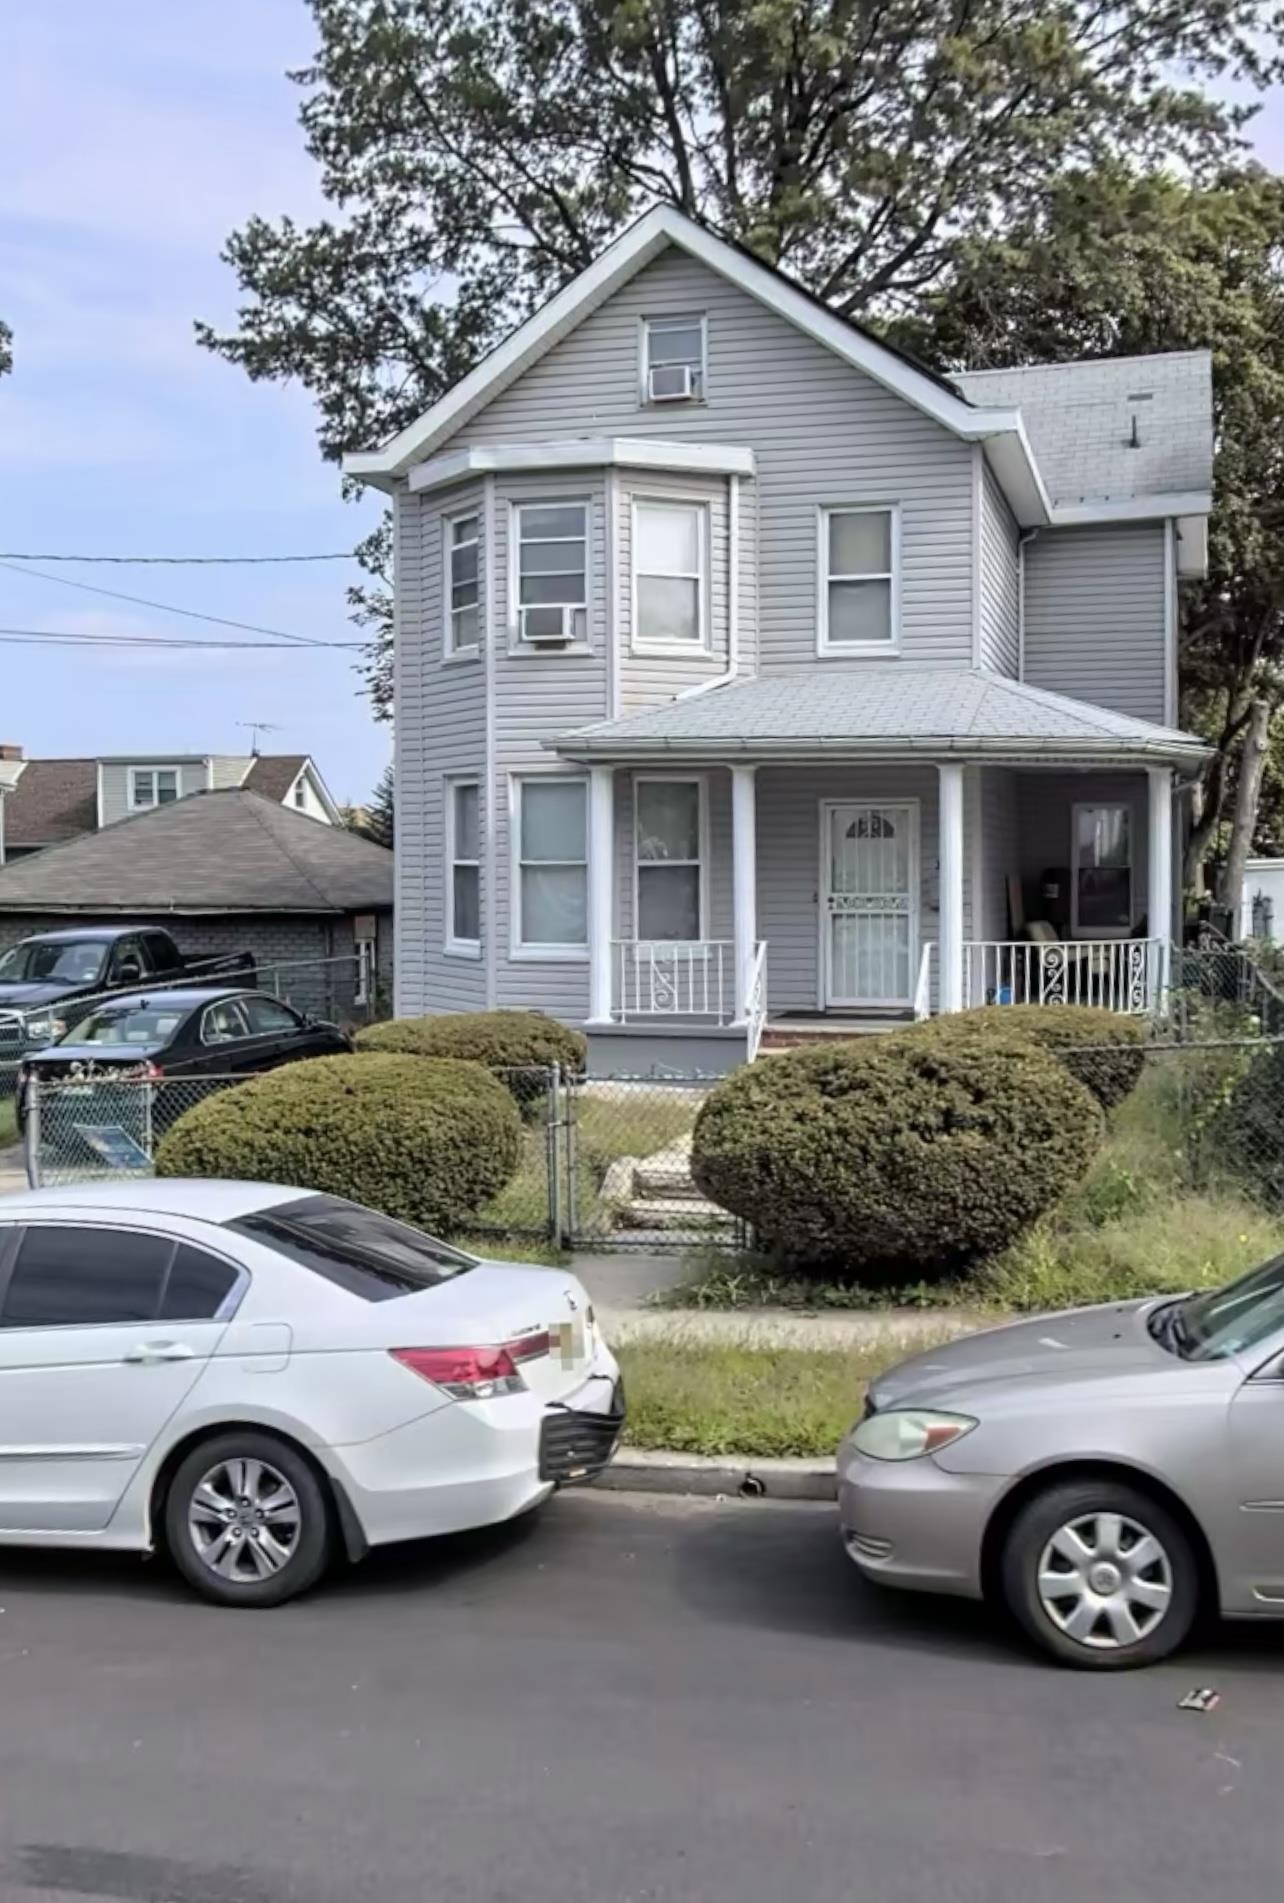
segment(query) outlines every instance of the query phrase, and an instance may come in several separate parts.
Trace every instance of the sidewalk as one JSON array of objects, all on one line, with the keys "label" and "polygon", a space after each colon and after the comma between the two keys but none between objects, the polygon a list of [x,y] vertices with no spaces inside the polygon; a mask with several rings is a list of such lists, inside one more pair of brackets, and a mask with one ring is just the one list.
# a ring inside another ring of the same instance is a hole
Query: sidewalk
[{"label": "sidewalk", "polygon": [[0,1196],[25,1191],[28,1187],[23,1147],[20,1143],[0,1149]]}]

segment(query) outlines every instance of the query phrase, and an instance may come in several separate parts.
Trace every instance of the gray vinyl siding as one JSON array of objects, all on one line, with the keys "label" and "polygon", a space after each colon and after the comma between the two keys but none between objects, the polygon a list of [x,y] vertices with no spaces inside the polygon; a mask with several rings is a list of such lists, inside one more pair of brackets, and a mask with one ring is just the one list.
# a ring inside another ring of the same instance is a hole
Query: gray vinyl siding
[{"label": "gray vinyl siding", "polygon": [[[646,267],[459,431],[458,443],[541,442],[608,433],[751,446],[757,455],[760,504],[761,667],[792,669],[815,661],[819,503],[900,503],[902,507],[902,653],[922,662],[969,665],[972,657],[972,448],[697,261],[672,248]],[[644,407],[640,400],[639,349],[643,316],[699,311],[708,315],[708,402]]]},{"label": "gray vinyl siding", "polygon": [[982,461],[979,532],[980,566],[980,665],[1014,679],[1019,673],[1018,529],[1011,510],[988,463]]},{"label": "gray vinyl siding", "polygon": [[978,779],[979,822],[977,898],[976,907],[979,920],[979,937],[988,941],[1007,941],[1013,937],[1009,906],[1008,879],[1022,872],[1018,821],[1017,778],[1008,768],[972,768]]},{"label": "gray vinyl siding", "polygon": [[[447,914],[445,851],[445,785],[450,775],[474,775],[485,790],[484,668],[481,659],[443,661],[442,514],[482,505],[481,485],[467,485],[443,497],[399,493],[394,507],[397,620],[396,679],[396,1009],[398,1015],[479,1009],[485,1002],[484,963],[445,953]],[[490,923],[485,914],[485,883],[483,878],[481,931],[484,944]]]},{"label": "gray vinyl siding", "polygon": [[1165,719],[1165,532],[1162,522],[1042,531],[1027,544],[1025,554],[1025,679],[1031,684],[1161,724]]},{"label": "gray vinyl siding", "polygon": [[214,756],[211,761],[211,773],[212,787],[216,790],[240,786],[254,763],[253,756]]},{"label": "gray vinyl siding", "polygon": [[[728,487],[726,478],[692,478],[658,472],[648,475],[626,471],[619,479],[618,563],[616,577],[620,664],[620,710],[623,715],[664,704],[685,689],[725,673],[728,667]],[[706,510],[707,532],[706,610],[709,624],[709,647],[687,655],[639,651],[634,644],[634,583],[633,518],[636,499],[698,501]]]},{"label": "gray vinyl siding", "polygon": [[[114,763],[103,763],[100,770],[101,806],[101,824],[108,825],[127,817],[131,810],[129,799],[131,765]],[[179,762],[172,761],[141,761],[137,764],[147,769],[153,766],[177,768],[180,798],[205,790],[207,785],[207,768],[204,760]]]}]

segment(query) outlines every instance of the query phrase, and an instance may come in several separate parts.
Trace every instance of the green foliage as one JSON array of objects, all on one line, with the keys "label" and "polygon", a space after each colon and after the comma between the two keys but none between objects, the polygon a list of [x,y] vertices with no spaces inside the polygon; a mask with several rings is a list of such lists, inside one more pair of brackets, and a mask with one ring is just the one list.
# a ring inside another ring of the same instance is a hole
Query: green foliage
[{"label": "green foliage", "polygon": [[1201,1121],[1200,1154],[1205,1165],[1235,1180],[1263,1206],[1275,1212],[1284,1210],[1284,1045],[1270,1041],[1256,1051],[1251,1048],[1225,1053],[1216,1093],[1209,1092]]},{"label": "green foliage", "polygon": [[0,376],[12,370],[12,334],[10,328],[0,321]]},{"label": "green foliage", "polygon": [[1059,1200],[1086,1173],[1102,1137],[1100,1106],[1064,1067],[1020,1035],[978,1025],[936,1039],[916,1032],[792,1051],[748,1066],[717,1086],[702,1109],[694,1130],[693,1175],[702,1192],[752,1225],[759,1241],[796,1267],[823,1265],[865,1282],[948,1275],[1000,1249]]},{"label": "green foliage", "polygon": [[157,1146],[156,1169],[161,1176],[219,1177],[285,1183],[347,1197],[438,1234],[449,1234],[504,1185],[516,1167],[521,1137],[520,1120],[510,1095],[477,1064],[386,1055],[313,1059],[267,1073],[206,1099],[183,1115]]},{"label": "green foliage", "polygon": [[357,1049],[364,1052],[396,1052],[414,1056],[466,1059],[485,1065],[509,1090],[523,1109],[540,1100],[546,1088],[546,1070],[555,1063],[576,1074],[582,1071],[588,1047],[583,1035],[536,1011],[500,1010],[491,1012],[443,1014],[410,1019],[396,1019],[362,1029],[356,1036]]},{"label": "green foliage", "polygon": [[1079,1005],[1019,1005],[989,1006],[934,1019],[906,1034],[941,1040],[956,1034],[970,1037],[978,1030],[1027,1037],[1058,1060],[1108,1109],[1123,1100],[1137,1085],[1145,1062],[1146,1025],[1140,1019],[1111,1010]]}]

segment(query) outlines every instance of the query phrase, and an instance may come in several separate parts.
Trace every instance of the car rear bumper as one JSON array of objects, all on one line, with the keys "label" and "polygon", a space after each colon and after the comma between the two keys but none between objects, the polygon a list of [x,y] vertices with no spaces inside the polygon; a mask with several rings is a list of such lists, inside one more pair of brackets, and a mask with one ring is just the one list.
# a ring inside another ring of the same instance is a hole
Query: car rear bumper
[{"label": "car rear bumper", "polygon": [[363,1443],[318,1451],[342,1489],[368,1543],[375,1545],[465,1530],[506,1521],[541,1503],[559,1486],[585,1482],[600,1473],[614,1453],[624,1421],[618,1366],[600,1339],[585,1380],[578,1389],[553,1405],[530,1393],[481,1402],[455,1402],[392,1432]]},{"label": "car rear bumper", "polygon": [[840,1450],[838,1462],[838,1495],[842,1536],[847,1554],[867,1577],[897,1587],[978,1597],[982,1596],[981,1558],[985,1527],[1008,1482],[1000,1476],[948,1473],[930,1457],[903,1462],[875,1461],[854,1451],[847,1442]]}]

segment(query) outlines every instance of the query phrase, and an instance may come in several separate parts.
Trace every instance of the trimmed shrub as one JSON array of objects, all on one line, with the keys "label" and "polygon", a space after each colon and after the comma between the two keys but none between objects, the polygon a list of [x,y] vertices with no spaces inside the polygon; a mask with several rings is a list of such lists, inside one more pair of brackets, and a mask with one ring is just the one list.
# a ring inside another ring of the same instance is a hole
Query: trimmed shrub
[{"label": "trimmed shrub", "polygon": [[1072,1004],[1015,1005],[984,1007],[938,1017],[903,1034],[941,1038],[960,1032],[969,1036],[977,1029],[1027,1037],[1065,1065],[1108,1111],[1135,1089],[1145,1064],[1146,1024],[1138,1017],[1097,1007]]},{"label": "trimmed shrub", "polygon": [[582,1034],[536,1011],[502,1010],[487,1012],[437,1015],[394,1020],[365,1028],[356,1035],[358,1050],[469,1060],[485,1065],[506,1086],[523,1110],[540,1098],[546,1087],[545,1071],[555,1062],[576,1075],[583,1070],[588,1046]]},{"label": "trimmed shrub", "polygon": [[1098,1102],[1065,1068],[1021,1035],[975,1025],[936,1039],[916,1032],[799,1049],[750,1064],[716,1087],[701,1109],[694,1132],[693,1175],[703,1194],[751,1224],[760,1240],[791,1266],[872,1282],[941,1278],[1002,1249],[1054,1204],[1086,1173],[1100,1142],[1105,1122]]},{"label": "trimmed shrub", "polygon": [[431,1231],[448,1234],[508,1183],[516,1168],[521,1144],[521,1123],[510,1095],[478,1065],[448,1060],[428,1061],[397,1055],[322,1058],[291,1064],[214,1095],[185,1113],[157,1146],[156,1169],[163,1176],[223,1177],[290,1184],[349,1198]]}]

